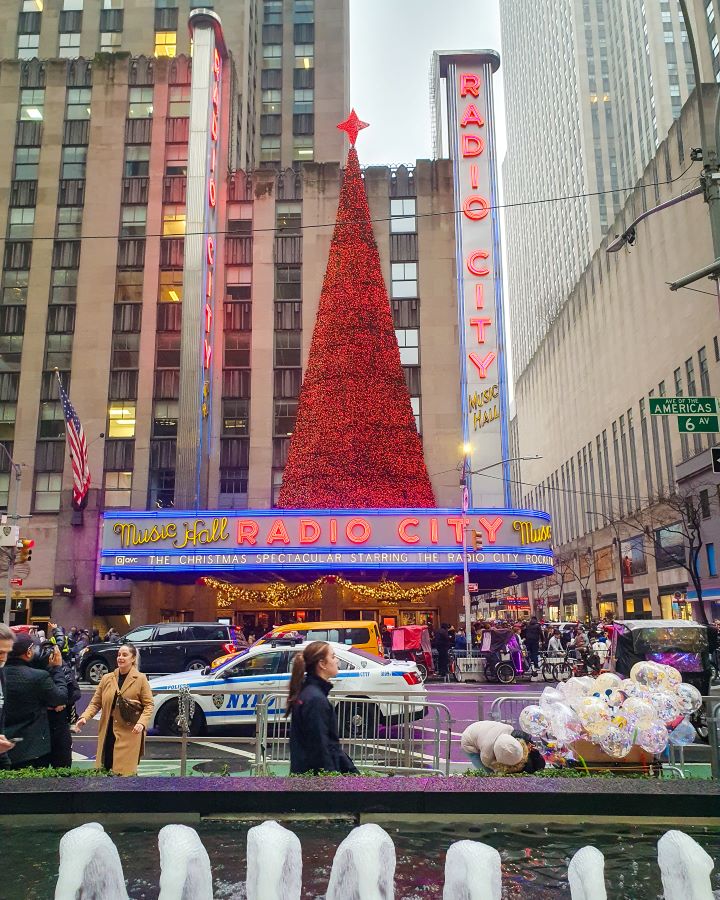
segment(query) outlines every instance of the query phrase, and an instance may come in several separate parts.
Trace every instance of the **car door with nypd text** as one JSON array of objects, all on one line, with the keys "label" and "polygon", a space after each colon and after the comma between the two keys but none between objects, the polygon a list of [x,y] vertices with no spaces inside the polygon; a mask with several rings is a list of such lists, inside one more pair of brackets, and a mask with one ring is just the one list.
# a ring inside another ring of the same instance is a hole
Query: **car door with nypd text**
[{"label": "car door with nypd text", "polygon": [[[267,650],[242,659],[230,668],[222,671],[217,678],[218,686],[223,688],[223,692],[203,697],[206,717],[209,724],[239,724],[245,722],[251,723],[255,721],[255,712],[259,696],[261,692],[280,693],[287,690],[289,679],[287,672],[287,651]],[[227,689],[238,687],[237,692],[226,693]]]}]

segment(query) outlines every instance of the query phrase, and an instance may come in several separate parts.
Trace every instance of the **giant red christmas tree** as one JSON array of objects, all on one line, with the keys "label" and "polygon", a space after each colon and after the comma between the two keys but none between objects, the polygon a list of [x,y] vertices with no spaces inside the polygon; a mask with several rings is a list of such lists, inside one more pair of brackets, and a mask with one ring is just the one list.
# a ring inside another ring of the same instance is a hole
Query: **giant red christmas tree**
[{"label": "giant red christmas tree", "polygon": [[353,113],[341,127],[348,132],[351,144],[341,188],[337,217],[307,366],[300,395],[298,414],[278,503],[282,508],[342,508],[433,507],[435,502],[403,372],[389,301],[371,223],[367,198],[354,145],[358,130],[364,126]]}]

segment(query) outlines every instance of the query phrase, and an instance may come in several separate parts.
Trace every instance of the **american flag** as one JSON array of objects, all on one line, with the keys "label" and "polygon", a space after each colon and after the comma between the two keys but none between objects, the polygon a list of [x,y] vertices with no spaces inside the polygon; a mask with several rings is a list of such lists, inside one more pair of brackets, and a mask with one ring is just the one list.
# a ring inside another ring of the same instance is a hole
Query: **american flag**
[{"label": "american flag", "polygon": [[78,416],[64,388],[58,371],[56,370],[59,388],[59,392],[66,424],[66,437],[71,459],[73,476],[73,505],[77,510],[82,509],[87,501],[87,495],[91,482],[88,457],[87,444],[83,428]]}]

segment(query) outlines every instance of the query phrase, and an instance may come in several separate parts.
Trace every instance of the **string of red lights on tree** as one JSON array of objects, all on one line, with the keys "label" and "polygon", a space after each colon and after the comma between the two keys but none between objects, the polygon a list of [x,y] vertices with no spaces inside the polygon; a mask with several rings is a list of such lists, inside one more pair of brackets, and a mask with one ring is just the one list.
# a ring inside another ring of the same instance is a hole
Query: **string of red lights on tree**
[{"label": "string of red lights on tree", "polygon": [[353,111],[348,119],[337,127],[347,131],[351,144],[341,187],[337,216],[306,370],[301,391],[296,422],[278,502],[280,508],[427,508],[436,506],[403,372],[389,301],[371,222],[367,197],[354,144],[359,130],[366,126]]}]

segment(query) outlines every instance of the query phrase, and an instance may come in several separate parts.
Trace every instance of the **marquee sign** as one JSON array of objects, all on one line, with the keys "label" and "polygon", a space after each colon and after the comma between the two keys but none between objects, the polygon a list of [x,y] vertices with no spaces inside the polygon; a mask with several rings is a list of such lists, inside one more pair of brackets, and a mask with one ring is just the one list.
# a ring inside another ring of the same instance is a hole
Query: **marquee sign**
[{"label": "marquee sign", "polygon": [[469,552],[470,569],[516,573],[518,582],[553,572],[549,516],[541,511],[502,509],[469,509],[465,517],[456,509],[408,510],[291,510],[106,513],[104,517],[100,572],[127,576],[148,573],[194,572],[207,574],[212,571],[345,570],[425,569],[430,570],[463,571],[463,526],[483,535],[483,552]]},{"label": "marquee sign", "polygon": [[509,473],[507,460],[509,456],[507,380],[504,337],[498,183],[496,169],[492,78],[501,61],[494,51],[439,53],[440,73],[446,78],[449,140],[453,165],[456,220],[456,263],[458,275],[458,304],[462,383],[463,439],[471,448],[470,469],[498,467],[489,477],[474,474],[470,480],[471,499],[476,504],[504,506],[509,503]]}]

